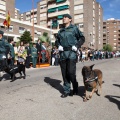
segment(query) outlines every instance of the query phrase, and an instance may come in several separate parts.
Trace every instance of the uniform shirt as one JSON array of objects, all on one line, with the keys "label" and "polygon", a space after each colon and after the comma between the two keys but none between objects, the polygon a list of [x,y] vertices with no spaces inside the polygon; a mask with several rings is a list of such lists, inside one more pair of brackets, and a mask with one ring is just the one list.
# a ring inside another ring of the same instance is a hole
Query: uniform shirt
[{"label": "uniform shirt", "polygon": [[[79,30],[75,25],[69,24],[71,25],[65,28],[63,28],[59,30],[55,44],[57,47],[61,45],[63,48],[63,49],[68,48],[72,48],[72,46],[77,46],[75,47],[80,48],[81,46],[85,41],[85,39],[81,31],[79,31]],[[76,59],[77,55],[78,54],[74,51],[70,50],[67,50],[60,53],[60,60],[67,59]]]}]

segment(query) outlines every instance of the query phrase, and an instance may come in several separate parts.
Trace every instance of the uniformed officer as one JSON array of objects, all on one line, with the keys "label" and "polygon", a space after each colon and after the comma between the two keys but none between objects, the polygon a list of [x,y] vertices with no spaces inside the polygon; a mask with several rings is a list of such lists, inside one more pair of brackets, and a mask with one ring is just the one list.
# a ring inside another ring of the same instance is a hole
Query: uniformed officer
[{"label": "uniformed officer", "polygon": [[33,47],[31,49],[31,54],[32,58],[33,68],[36,68],[37,59],[38,55],[38,52],[36,47],[36,43],[33,43]]},{"label": "uniformed officer", "polygon": [[9,59],[9,63],[8,64],[12,66],[14,65],[15,53],[13,45],[14,43],[13,39],[10,39],[9,41],[10,45],[9,43],[10,51],[10,58],[7,59]]},{"label": "uniformed officer", "polygon": [[31,50],[30,45],[31,44],[27,43],[25,48],[27,52],[26,61],[25,59],[25,64],[26,68],[30,68],[31,55]]},{"label": "uniformed officer", "polygon": [[0,30],[0,70],[3,70],[6,65],[7,67],[7,55],[10,50],[8,42],[5,42],[4,38],[3,40],[3,36],[4,32]]},{"label": "uniformed officer", "polygon": [[[65,14],[63,17],[63,23],[64,27],[60,29],[56,38],[56,42],[55,43],[58,48],[58,49],[60,53],[60,65],[63,79],[64,83],[63,85],[64,93],[60,96],[63,98],[64,98],[70,95],[70,96],[77,94],[78,94],[78,83],[76,79],[76,68],[77,52],[77,48],[78,50],[85,41],[85,37],[83,35],[76,26],[71,24],[72,20],[72,18],[69,14]],[[73,92],[71,92],[71,84],[69,83],[72,83],[73,88]]]}]

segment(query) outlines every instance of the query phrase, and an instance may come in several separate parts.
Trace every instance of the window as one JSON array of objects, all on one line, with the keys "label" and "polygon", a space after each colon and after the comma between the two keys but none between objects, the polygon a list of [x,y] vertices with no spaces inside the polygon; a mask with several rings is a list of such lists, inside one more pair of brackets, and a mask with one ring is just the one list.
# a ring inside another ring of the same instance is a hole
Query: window
[{"label": "window", "polygon": [[25,28],[21,27],[19,27],[19,33],[23,33],[25,30]]},{"label": "window", "polygon": [[42,13],[41,15],[40,13],[40,17],[45,17],[46,15],[46,13]]},{"label": "window", "polygon": [[41,7],[40,5],[40,9],[43,9],[48,7],[46,5],[42,5]]},{"label": "window", "polygon": [[46,21],[40,21],[40,25],[45,24],[46,24]]},{"label": "window", "polygon": [[9,26],[9,31],[12,32],[13,32],[13,25]]},{"label": "window", "polygon": [[38,31],[37,34],[40,35],[41,35],[41,31]]},{"label": "window", "polygon": [[104,34],[106,31],[106,29],[103,29]]},{"label": "window", "polygon": [[74,10],[83,9],[83,5],[78,5],[74,7]]},{"label": "window", "polygon": [[83,28],[84,27],[83,23],[79,24],[78,23],[79,28]]},{"label": "window", "polygon": [[81,15],[77,15],[76,14],[75,19],[78,19],[83,18],[83,14],[79,14]]}]

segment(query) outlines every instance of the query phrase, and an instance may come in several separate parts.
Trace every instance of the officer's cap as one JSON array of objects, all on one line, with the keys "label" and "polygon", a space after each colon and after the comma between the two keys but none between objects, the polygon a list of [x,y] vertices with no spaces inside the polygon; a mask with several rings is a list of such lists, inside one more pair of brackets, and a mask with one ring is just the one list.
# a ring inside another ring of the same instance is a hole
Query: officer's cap
[{"label": "officer's cap", "polygon": [[64,14],[63,17],[69,17],[67,18],[72,19],[71,15],[69,14]]},{"label": "officer's cap", "polygon": [[3,36],[4,32],[0,30],[0,34],[2,34]]}]

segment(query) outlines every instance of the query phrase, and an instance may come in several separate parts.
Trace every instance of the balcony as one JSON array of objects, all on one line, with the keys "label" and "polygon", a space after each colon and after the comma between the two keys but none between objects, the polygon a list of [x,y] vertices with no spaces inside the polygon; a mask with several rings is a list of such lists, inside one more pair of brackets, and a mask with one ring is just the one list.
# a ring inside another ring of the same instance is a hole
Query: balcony
[{"label": "balcony", "polygon": [[40,13],[42,13],[47,12],[47,8],[43,8],[45,9],[40,9]]},{"label": "balcony", "polygon": [[48,9],[54,8],[67,5],[69,6],[70,5],[69,1],[66,1],[66,2],[59,4],[53,3],[55,4],[48,5]]},{"label": "balcony", "polygon": [[67,0],[56,0],[56,4],[57,3],[65,2]]},{"label": "balcony", "polygon": [[40,21],[44,20],[48,20],[47,19],[46,15],[45,17],[40,17]]},{"label": "balcony", "polygon": [[55,16],[66,14],[70,14],[70,11],[68,10],[64,10],[55,12],[51,13],[48,13],[48,18],[53,17],[57,17]]},{"label": "balcony", "polygon": [[74,0],[74,5],[83,4],[83,0]]},{"label": "balcony", "polygon": [[[63,21],[62,20],[58,20],[58,24],[63,24]],[[51,21],[49,21],[48,24],[48,26],[51,26]]]},{"label": "balcony", "polygon": [[83,18],[79,18],[81,19],[74,19],[74,23],[76,24],[79,23],[83,23]]},{"label": "balcony", "polygon": [[83,13],[83,9],[78,9],[80,10],[74,10],[74,14],[79,14]]},{"label": "balcony", "polygon": [[41,0],[40,5],[44,5],[47,4],[47,1],[42,1]]}]

